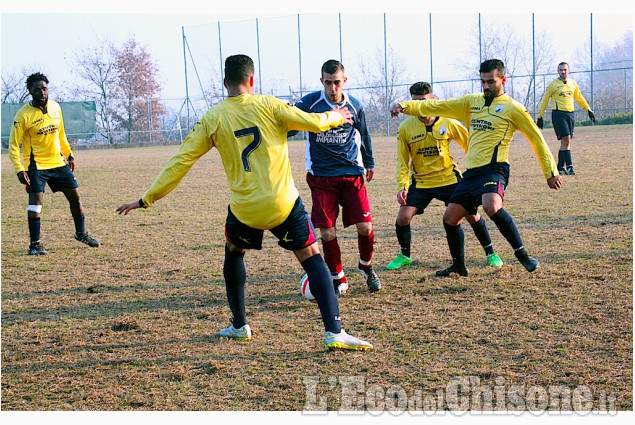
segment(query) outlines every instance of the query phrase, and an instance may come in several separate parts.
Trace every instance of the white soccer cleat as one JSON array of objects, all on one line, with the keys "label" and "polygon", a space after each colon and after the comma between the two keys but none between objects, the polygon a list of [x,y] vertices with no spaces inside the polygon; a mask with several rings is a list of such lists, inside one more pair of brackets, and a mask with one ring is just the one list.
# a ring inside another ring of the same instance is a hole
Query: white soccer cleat
[{"label": "white soccer cleat", "polygon": [[365,351],[370,350],[374,347],[369,343],[348,334],[343,329],[337,334],[327,331],[325,333],[325,345],[328,350],[340,349],[347,350],[356,350]]},{"label": "white soccer cleat", "polygon": [[226,338],[240,340],[248,340],[252,337],[250,326],[246,324],[240,328],[234,328],[234,326],[230,324],[230,326],[226,328],[220,330],[220,336]]}]

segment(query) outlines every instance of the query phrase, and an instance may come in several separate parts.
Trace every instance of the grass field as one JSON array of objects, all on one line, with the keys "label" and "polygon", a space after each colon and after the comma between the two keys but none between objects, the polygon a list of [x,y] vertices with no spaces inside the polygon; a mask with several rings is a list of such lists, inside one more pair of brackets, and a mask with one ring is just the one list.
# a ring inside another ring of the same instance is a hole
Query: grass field
[{"label": "grass field", "polygon": [[[343,377],[362,379],[368,408],[387,408],[372,397],[397,385],[411,398],[445,389],[453,377],[477,377],[482,385],[526,388],[551,386],[588,387],[594,395],[614,395],[616,410],[633,410],[633,179],[633,125],[580,127],[572,144],[577,176],[566,176],[562,191],[549,190],[529,143],[518,133],[511,148],[512,173],[504,207],[514,216],[528,250],[541,262],[541,268],[531,275],[522,268],[490,219],[488,223],[496,249],[507,265],[495,271],[486,266],[483,252],[469,227],[464,224],[469,277],[436,278],[433,272],[448,265],[449,256],[441,220],[444,207],[437,201],[413,221],[413,266],[401,271],[387,271],[384,266],[399,252],[393,229],[397,210],[394,180],[395,144],[391,138],[374,138],[376,173],[368,188],[373,211],[376,244],[373,262],[383,283],[383,291],[371,295],[354,271],[357,259],[357,238],[353,229],[340,230],[339,237],[351,288],[340,304],[344,329],[375,344],[369,353],[327,352],[323,346],[323,329],[317,307],[301,298],[298,287],[302,271],[292,254],[281,250],[269,233],[263,251],[247,253],[247,312],[255,337],[247,343],[219,339],[217,332],[231,321],[222,274],[225,214],[229,196],[218,154],[213,150],[198,162],[176,190],[149,210],[136,210],[126,217],[116,215],[115,207],[139,198],[177,147],[76,151],[76,171],[90,232],[102,245],[94,250],[74,241],[72,221],[64,195],[47,192],[42,215],[42,241],[50,256],[27,257],[26,193],[15,177],[7,155],[2,155],[2,330],[2,410],[301,410],[307,407],[307,381],[316,382],[315,392],[329,410],[343,407]],[[289,147],[297,185],[308,208],[311,202],[303,171],[304,143],[294,141]],[[552,131],[544,131],[553,152],[558,150]],[[465,156],[456,152],[455,159],[463,169]]]}]

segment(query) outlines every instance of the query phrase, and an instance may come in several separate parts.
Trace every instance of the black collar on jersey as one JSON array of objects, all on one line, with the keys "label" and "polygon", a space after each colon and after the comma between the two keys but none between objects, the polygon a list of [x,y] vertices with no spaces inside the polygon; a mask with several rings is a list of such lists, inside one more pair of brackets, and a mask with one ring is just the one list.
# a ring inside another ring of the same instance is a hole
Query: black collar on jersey
[{"label": "black collar on jersey", "polygon": [[[45,104],[42,108],[38,107],[33,104],[33,101],[30,101],[29,104],[33,107],[42,111],[43,114],[47,114],[47,105]],[[47,102],[48,104],[48,101]]]},{"label": "black collar on jersey", "polygon": [[432,124],[430,125],[426,125],[426,131],[428,132],[432,132],[433,127],[439,119],[439,117],[435,117],[435,118]]}]

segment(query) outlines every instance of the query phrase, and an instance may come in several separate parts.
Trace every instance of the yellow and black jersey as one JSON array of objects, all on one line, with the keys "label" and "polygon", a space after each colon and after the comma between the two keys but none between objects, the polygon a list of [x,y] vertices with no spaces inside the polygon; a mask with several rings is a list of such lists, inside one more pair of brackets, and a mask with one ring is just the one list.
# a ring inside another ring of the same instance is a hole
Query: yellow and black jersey
[{"label": "yellow and black jersey", "polygon": [[427,126],[417,117],[410,117],[405,119],[399,126],[397,138],[397,151],[396,180],[399,189],[407,190],[413,178],[417,188],[432,188],[456,184],[461,174],[451,155],[449,145],[451,140],[456,141],[466,152],[468,144],[468,131],[462,124],[455,120],[447,118],[437,118],[431,126]]},{"label": "yellow and black jersey", "polygon": [[171,158],[142,199],[145,205],[149,206],[175,188],[196,161],[214,146],[219,151],[230,188],[230,207],[233,214],[243,223],[254,228],[265,230],[278,226],[286,219],[299,195],[291,173],[288,155],[287,132],[291,130],[322,132],[343,124],[342,116],[335,112],[316,114],[306,113],[271,96],[242,94],[224,100],[207,111],[185,139],[179,151]]},{"label": "yellow and black jersey", "polygon": [[574,99],[581,107],[581,108],[588,112],[591,108],[581,93],[578,85],[573,79],[569,78],[564,82],[559,78],[555,78],[547,87],[543,96],[538,114],[538,118],[542,118],[551,98],[552,104],[552,110],[556,110],[568,112],[574,112]]},{"label": "yellow and black jersey", "polygon": [[[17,112],[10,132],[9,147],[9,156],[16,173],[30,169],[42,170],[55,168],[66,165],[65,159],[73,155],[64,130],[64,126],[61,108],[57,102],[49,99],[44,110],[33,106],[29,103],[25,105]],[[20,155],[20,145],[22,150],[23,164]]]},{"label": "yellow and black jersey", "polygon": [[471,94],[458,98],[446,100],[405,101],[400,104],[406,114],[417,116],[442,116],[459,120],[469,125],[469,138],[466,163],[466,168],[469,169],[496,163],[508,163],[509,146],[515,131],[520,130],[530,142],[542,168],[544,176],[548,179],[558,174],[554,160],[541,132],[523,106],[504,93],[487,102],[483,94]]}]

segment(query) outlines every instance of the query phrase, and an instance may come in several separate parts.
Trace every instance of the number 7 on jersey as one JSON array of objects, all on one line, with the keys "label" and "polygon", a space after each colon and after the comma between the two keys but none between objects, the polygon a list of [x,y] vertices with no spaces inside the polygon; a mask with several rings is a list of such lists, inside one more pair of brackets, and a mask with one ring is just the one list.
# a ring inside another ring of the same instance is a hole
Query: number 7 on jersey
[{"label": "number 7 on jersey", "polygon": [[250,135],[253,135],[253,141],[245,147],[241,155],[242,162],[245,172],[251,172],[251,167],[249,161],[249,156],[261,143],[261,136],[258,127],[252,127],[234,131],[234,135],[238,138],[243,137]]}]

